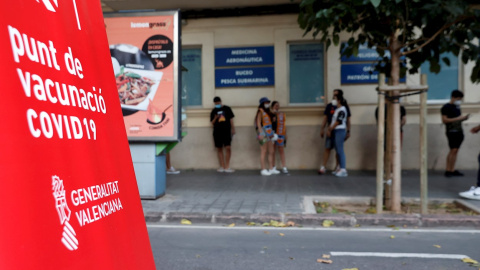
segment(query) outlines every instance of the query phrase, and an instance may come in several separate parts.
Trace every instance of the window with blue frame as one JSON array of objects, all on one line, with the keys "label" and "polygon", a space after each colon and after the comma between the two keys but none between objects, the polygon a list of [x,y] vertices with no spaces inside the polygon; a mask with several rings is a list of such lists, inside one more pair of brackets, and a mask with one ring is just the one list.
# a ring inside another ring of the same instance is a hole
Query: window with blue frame
[{"label": "window with blue frame", "polygon": [[427,62],[422,64],[421,71],[423,74],[427,74],[427,79],[429,88],[428,93],[428,100],[441,100],[450,99],[451,92],[459,87],[458,83],[459,79],[459,67],[458,58],[452,53],[445,53],[440,56],[440,59],[447,57],[450,61],[450,66],[446,65],[442,60],[440,62],[441,67],[441,71],[437,74],[429,71],[430,64]]},{"label": "window with blue frame", "polygon": [[323,102],[324,90],[324,48],[322,43],[304,43],[300,44],[289,44],[289,75],[290,97],[290,103],[319,103]]},{"label": "window with blue frame", "polygon": [[186,68],[186,70],[182,69],[182,89],[181,93],[182,103],[185,106],[198,106],[202,105],[202,71],[201,69],[202,65],[201,48],[195,48],[191,49],[182,49],[182,66]]}]

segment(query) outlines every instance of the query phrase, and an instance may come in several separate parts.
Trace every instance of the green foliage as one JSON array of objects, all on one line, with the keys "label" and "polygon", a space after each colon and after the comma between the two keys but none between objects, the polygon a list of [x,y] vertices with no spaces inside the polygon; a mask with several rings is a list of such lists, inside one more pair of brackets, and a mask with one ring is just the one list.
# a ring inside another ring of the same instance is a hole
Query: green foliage
[{"label": "green foliage", "polygon": [[[480,9],[472,9],[473,0],[310,0],[302,0],[300,4],[300,12],[298,16],[298,22],[301,28],[305,30],[305,35],[309,33],[323,41],[328,49],[332,44],[337,46],[341,43],[340,50],[341,54],[346,56],[357,55],[360,44],[366,44],[371,48],[375,48],[382,58],[377,62],[376,69],[389,75],[392,70],[398,71],[402,75],[407,72],[415,74],[424,62],[430,62],[430,71],[439,73],[441,68],[440,63],[451,64],[447,59],[442,59],[440,54],[450,52],[459,57],[464,64],[472,60],[476,64],[470,77],[473,82],[480,82],[480,51],[477,39],[480,35]],[[385,51],[389,51],[397,60],[401,55],[407,58],[409,65],[392,66],[391,57],[385,57]],[[344,44],[340,37],[340,33],[351,33],[350,37]]]}]

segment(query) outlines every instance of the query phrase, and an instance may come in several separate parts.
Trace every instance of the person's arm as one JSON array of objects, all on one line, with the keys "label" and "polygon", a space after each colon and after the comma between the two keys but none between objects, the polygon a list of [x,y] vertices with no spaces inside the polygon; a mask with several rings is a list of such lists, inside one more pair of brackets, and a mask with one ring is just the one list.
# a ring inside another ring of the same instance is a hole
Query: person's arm
[{"label": "person's arm", "polygon": [[325,129],[326,125],[327,127],[327,115],[324,115],[324,116],[321,126],[321,131],[320,133],[322,139],[324,137]]},{"label": "person's arm", "polygon": [[401,126],[403,127],[406,123],[406,116],[404,116],[406,115],[402,116],[401,121]]},{"label": "person's arm", "polygon": [[[216,115],[212,117],[211,115],[211,120],[212,118],[211,122],[212,126],[213,126],[219,117],[219,116],[217,113]],[[213,115],[213,112],[212,113]]]},{"label": "person's arm", "polygon": [[445,124],[451,123],[455,122],[468,120],[469,116],[469,114],[452,118],[448,118],[447,115],[442,114],[442,122]]},{"label": "person's arm", "polygon": [[346,122],[347,126],[346,135],[345,140],[347,140],[350,136],[351,125],[350,118],[352,117],[347,117],[347,124]]},{"label": "person's arm", "polygon": [[480,130],[480,125],[479,125],[475,127],[474,126],[471,130],[471,133],[475,134],[479,132]]},{"label": "person's arm", "polygon": [[260,129],[262,128],[261,121],[261,115],[260,110],[257,110],[256,123],[258,131],[258,132],[262,132],[261,131]]}]

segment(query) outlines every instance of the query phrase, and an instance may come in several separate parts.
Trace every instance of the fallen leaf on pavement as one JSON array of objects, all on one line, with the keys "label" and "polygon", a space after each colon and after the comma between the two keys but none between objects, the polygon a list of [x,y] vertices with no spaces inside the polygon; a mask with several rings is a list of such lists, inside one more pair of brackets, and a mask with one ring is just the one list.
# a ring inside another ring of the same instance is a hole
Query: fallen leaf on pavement
[{"label": "fallen leaf on pavement", "polygon": [[439,245],[432,245],[437,248],[441,248],[441,246]]},{"label": "fallen leaf on pavement", "polygon": [[266,222],[261,225],[263,226],[271,226],[271,224],[267,222]]},{"label": "fallen leaf on pavement", "polygon": [[319,263],[331,264],[334,262],[331,260],[317,259],[318,264]]},{"label": "fallen leaf on pavement", "polygon": [[250,226],[254,226],[257,224],[254,222],[247,222],[247,225]]},{"label": "fallen leaf on pavement", "polygon": [[293,257],[289,257],[290,260],[294,260],[294,258]]},{"label": "fallen leaf on pavement", "polygon": [[341,269],[344,270],[358,270],[358,268],[343,268],[345,269]]},{"label": "fallen leaf on pavement", "polygon": [[192,225],[192,222],[190,220],[186,219],[182,219],[181,222],[181,224],[186,225]]},{"label": "fallen leaf on pavement", "polygon": [[322,224],[323,227],[329,227],[335,224],[334,223],[332,220],[324,220]]},{"label": "fallen leaf on pavement", "polygon": [[283,233],[279,233],[279,235],[283,237],[284,236],[286,235]]},{"label": "fallen leaf on pavement", "polygon": [[264,231],[265,234],[270,234],[270,232],[268,231]]},{"label": "fallen leaf on pavement", "polygon": [[290,227],[291,227],[295,226],[295,222],[291,221],[288,221],[286,225]]},{"label": "fallen leaf on pavement", "polygon": [[328,259],[332,256],[330,255],[324,254],[323,253],[322,258],[327,259]]},{"label": "fallen leaf on pavement", "polygon": [[465,263],[474,264],[478,264],[478,263],[477,261],[470,258],[464,258],[461,260]]},{"label": "fallen leaf on pavement", "polygon": [[201,256],[197,254],[196,257],[197,258],[201,258]]},{"label": "fallen leaf on pavement", "polygon": [[234,227],[235,225],[235,223],[233,223],[227,226],[228,227]]},{"label": "fallen leaf on pavement", "polygon": [[395,236],[393,235],[390,236],[391,239],[395,239]]}]

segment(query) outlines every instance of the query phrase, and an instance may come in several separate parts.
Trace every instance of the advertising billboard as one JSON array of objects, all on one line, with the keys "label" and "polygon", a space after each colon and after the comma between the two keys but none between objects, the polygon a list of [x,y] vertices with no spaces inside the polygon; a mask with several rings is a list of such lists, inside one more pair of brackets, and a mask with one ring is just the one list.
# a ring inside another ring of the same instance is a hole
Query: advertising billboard
[{"label": "advertising billboard", "polygon": [[3,5],[0,11],[0,49],[3,53],[0,75],[4,97],[0,99],[2,132],[0,132],[0,253],[0,269],[156,269],[150,245],[122,116],[105,29],[100,2],[96,1],[16,0]]},{"label": "advertising billboard", "polygon": [[105,14],[105,25],[110,46],[111,59],[114,69],[112,74],[115,78],[127,135],[130,141],[177,141],[181,139],[180,108],[181,101],[179,93],[181,72],[180,53],[181,46],[180,41],[180,17],[178,11],[166,11],[164,12],[127,13],[119,13]]}]

